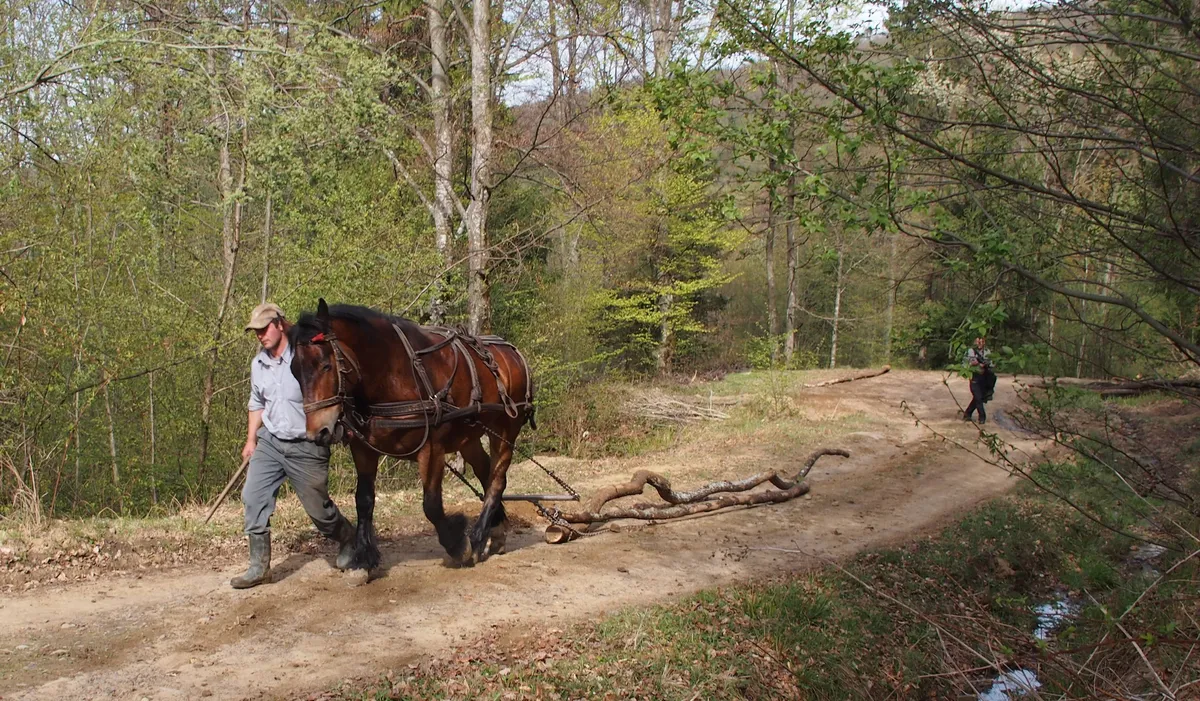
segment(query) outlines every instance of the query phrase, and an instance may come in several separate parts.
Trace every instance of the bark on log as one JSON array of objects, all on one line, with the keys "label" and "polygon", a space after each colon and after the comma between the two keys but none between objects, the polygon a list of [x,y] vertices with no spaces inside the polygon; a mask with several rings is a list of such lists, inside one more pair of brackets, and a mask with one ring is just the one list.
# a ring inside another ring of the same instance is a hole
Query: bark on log
[{"label": "bark on log", "polygon": [[[789,478],[772,471],[757,474],[741,480],[714,482],[689,492],[676,492],[664,476],[648,471],[638,471],[628,483],[604,488],[585,502],[580,511],[558,514],[566,523],[591,525],[619,519],[632,519],[654,521],[666,520],[715,511],[729,507],[784,502],[809,493],[810,487],[804,480],[819,458],[825,455],[850,456],[845,449],[821,448],[810,454],[797,474]],[[643,493],[647,484],[655,489],[666,504],[645,504],[602,510],[610,501]],[[567,542],[579,535],[573,529],[552,523],[545,532],[546,542],[553,544]],[[769,481],[777,489],[745,494],[750,490]]]},{"label": "bark on log", "polygon": [[833,380],[810,384],[805,384],[804,388],[817,388],[869,378],[876,377],[890,372],[890,365],[886,365],[877,370],[872,370],[862,373]]},{"label": "bark on log", "polygon": [[1177,392],[1200,389],[1200,380],[1185,379],[1175,380],[1113,381],[1079,381],[1072,378],[1061,378],[1047,382],[1030,383],[1027,387],[1039,389],[1048,389],[1058,385],[1098,392],[1103,396],[1132,396],[1151,391],[1172,391]]}]

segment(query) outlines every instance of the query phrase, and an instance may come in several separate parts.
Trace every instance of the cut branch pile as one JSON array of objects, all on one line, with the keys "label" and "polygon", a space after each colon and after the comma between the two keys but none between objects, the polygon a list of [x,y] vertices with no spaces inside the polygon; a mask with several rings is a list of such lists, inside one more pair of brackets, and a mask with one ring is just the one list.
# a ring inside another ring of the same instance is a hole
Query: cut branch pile
[{"label": "cut branch pile", "polygon": [[713,407],[713,402],[695,403],[671,397],[661,391],[639,393],[626,404],[626,411],[631,414],[654,421],[682,423],[693,423],[703,421],[716,421],[728,419],[729,414]]},{"label": "cut branch pile", "polygon": [[[628,483],[604,488],[584,503],[580,511],[560,514],[560,518],[567,523],[592,526],[618,519],[633,519],[649,521],[661,521],[714,511],[730,507],[784,502],[809,493],[810,487],[804,479],[820,457],[827,455],[850,456],[845,449],[823,448],[815,451],[806,459],[801,470],[794,476],[789,478],[772,471],[757,474],[741,480],[710,483],[690,492],[676,492],[662,475],[644,470],[638,471]],[[652,486],[665,503],[636,505],[602,510],[608,502],[622,498],[642,494],[647,485]],[[574,538],[580,533],[560,524],[553,524],[547,528],[545,536],[548,543],[564,543]],[[769,481],[777,489],[748,493],[744,493]]]},{"label": "cut branch pile", "polygon": [[816,388],[876,377],[890,372],[890,365],[884,365],[881,369],[868,371],[854,375],[836,379],[810,384],[805,384],[804,388]]}]

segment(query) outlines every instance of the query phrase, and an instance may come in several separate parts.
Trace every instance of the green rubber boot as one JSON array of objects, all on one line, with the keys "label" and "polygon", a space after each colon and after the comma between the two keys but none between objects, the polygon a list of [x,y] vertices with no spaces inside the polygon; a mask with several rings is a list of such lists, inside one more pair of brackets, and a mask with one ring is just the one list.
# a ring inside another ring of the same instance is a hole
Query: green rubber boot
[{"label": "green rubber boot", "polygon": [[230,580],[231,586],[235,589],[247,589],[270,581],[271,542],[269,534],[253,534],[249,536],[249,544],[250,562],[247,572]]}]

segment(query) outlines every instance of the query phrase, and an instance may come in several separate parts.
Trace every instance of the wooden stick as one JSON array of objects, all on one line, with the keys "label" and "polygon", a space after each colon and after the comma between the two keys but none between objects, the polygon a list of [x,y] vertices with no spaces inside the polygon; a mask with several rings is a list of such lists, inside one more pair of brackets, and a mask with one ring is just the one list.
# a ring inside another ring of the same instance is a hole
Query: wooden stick
[{"label": "wooden stick", "polygon": [[247,468],[250,458],[246,457],[242,462],[240,466],[231,478],[211,508],[203,524],[208,524],[218,508],[223,502],[237,481],[242,475]]},{"label": "wooden stick", "polygon": [[804,388],[816,388],[880,376],[891,371],[890,365],[886,365],[878,370],[872,370],[862,373],[837,379],[810,384],[805,384]]}]

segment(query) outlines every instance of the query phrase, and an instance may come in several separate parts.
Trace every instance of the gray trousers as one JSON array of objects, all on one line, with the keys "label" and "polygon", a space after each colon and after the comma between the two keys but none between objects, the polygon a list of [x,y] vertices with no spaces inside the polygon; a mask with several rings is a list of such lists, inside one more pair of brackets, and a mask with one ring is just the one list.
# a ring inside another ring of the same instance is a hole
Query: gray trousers
[{"label": "gray trousers", "polygon": [[263,427],[257,433],[257,446],[248,465],[246,481],[242,491],[242,498],[245,509],[245,532],[249,535],[266,534],[270,531],[269,523],[276,506],[276,499],[285,477],[292,487],[319,532],[330,538],[334,537],[342,515],[328,495],[328,472],[330,449],[308,441],[284,441],[277,438]]}]

